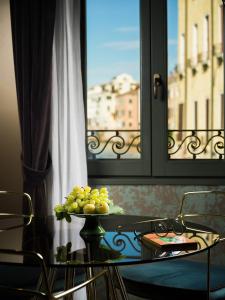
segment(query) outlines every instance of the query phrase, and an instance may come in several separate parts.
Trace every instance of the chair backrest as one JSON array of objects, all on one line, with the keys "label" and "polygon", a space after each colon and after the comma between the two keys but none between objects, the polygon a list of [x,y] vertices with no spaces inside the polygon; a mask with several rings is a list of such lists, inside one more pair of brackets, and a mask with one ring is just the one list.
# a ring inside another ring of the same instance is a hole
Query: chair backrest
[{"label": "chair backrest", "polygon": [[[0,253],[2,265],[0,265],[0,275],[2,270],[4,275],[0,277],[0,293],[1,297],[13,297],[13,299],[24,299],[36,297],[39,299],[65,299],[66,295],[71,295],[75,292],[91,284],[99,278],[106,275],[107,271],[106,269],[100,271],[96,274],[81,283],[77,283],[74,287],[73,282],[70,282],[72,286],[67,289],[61,287],[57,288],[57,292],[52,292],[52,285],[48,276],[47,269],[43,257],[39,253],[28,251],[19,251],[8,249],[0,249]],[[11,271],[11,281],[4,278],[8,267],[12,266],[10,256],[22,256],[23,258],[20,264],[18,263],[14,266],[14,270],[13,275]],[[23,265],[23,262],[28,255],[29,259],[29,267],[27,264]],[[2,262],[2,256],[6,255],[6,261]],[[30,279],[30,277],[34,280],[27,280],[27,276],[26,274],[27,272]],[[34,272],[39,276],[31,276]],[[17,268],[19,268],[19,272],[15,272]],[[25,267],[20,270],[20,266]],[[24,277],[24,281],[20,279]],[[55,281],[53,277],[52,283]],[[63,286],[66,284],[63,282]],[[17,278],[13,277],[17,276]]]},{"label": "chair backrest", "polygon": [[[51,294],[50,285],[48,280],[47,269],[43,257],[38,253],[30,251],[19,251],[11,249],[0,249],[0,258],[1,262],[0,269],[0,274],[2,275],[0,279],[0,294],[8,297],[9,296],[20,297],[24,296],[31,297],[36,296],[42,298],[46,298]],[[12,260],[15,260],[15,256],[17,261],[16,265],[12,265]],[[27,258],[29,261],[29,266],[27,263]],[[43,291],[39,288],[44,287]],[[24,261],[26,261],[26,265],[24,265]],[[15,270],[12,273],[12,268]]]},{"label": "chair backrest", "polygon": [[[210,229],[211,231],[215,231],[220,234],[220,239],[223,240],[225,236],[225,191],[211,190],[213,191],[196,191],[184,193],[183,197],[181,201],[179,212],[177,219],[181,223],[188,229],[193,230],[194,226],[193,223],[196,223],[202,225],[202,232],[205,232],[206,238],[207,241],[207,233]],[[225,243],[219,243],[216,247],[211,248],[211,259],[213,264],[225,266]],[[198,259],[197,255],[195,259]],[[198,241],[201,243],[201,240]]]},{"label": "chair backrest", "polygon": [[0,231],[8,230],[11,229],[23,226],[29,225],[33,217],[33,210],[32,201],[30,195],[26,193],[21,192],[7,191],[0,191]]},{"label": "chair backrest", "polygon": [[186,227],[191,226],[186,223],[188,222],[195,222],[204,226],[210,227],[218,232],[222,237],[225,232],[225,191],[217,191],[213,190],[211,191],[196,191],[184,193],[183,197],[181,201],[178,218]]}]

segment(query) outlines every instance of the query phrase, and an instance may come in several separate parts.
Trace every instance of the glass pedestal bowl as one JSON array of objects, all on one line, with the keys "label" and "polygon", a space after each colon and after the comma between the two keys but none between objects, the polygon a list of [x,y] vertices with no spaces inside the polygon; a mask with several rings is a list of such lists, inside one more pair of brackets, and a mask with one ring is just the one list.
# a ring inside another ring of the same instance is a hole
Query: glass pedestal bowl
[{"label": "glass pedestal bowl", "polygon": [[83,238],[89,238],[94,237],[92,238],[100,237],[104,236],[105,232],[104,228],[101,226],[100,221],[100,217],[106,216],[110,214],[70,214],[72,215],[81,218],[85,218],[85,222],[83,227],[80,232],[80,236]]}]

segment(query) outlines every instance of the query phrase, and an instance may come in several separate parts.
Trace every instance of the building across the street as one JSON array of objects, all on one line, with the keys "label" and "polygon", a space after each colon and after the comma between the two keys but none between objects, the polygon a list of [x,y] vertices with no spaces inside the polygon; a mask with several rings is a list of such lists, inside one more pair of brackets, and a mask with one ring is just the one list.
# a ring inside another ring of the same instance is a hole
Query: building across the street
[{"label": "building across the street", "polygon": [[[224,68],[223,51],[223,10],[221,0],[178,0],[178,63],[168,76],[168,129],[173,130],[177,129],[181,132],[176,132],[173,136],[177,141],[181,141],[189,133],[182,132],[182,130],[203,130],[199,135],[201,143],[206,145],[211,136],[215,133],[212,130],[224,129]],[[204,157],[212,157],[212,152],[208,151],[207,153],[203,153]],[[181,156],[186,158],[185,148]]]}]

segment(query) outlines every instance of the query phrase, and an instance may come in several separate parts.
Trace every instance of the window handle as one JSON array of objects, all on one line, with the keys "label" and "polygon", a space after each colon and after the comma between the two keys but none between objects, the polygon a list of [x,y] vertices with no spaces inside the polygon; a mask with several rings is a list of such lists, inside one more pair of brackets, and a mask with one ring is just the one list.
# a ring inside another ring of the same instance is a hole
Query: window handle
[{"label": "window handle", "polygon": [[162,82],[161,75],[157,73],[153,75],[153,91],[154,99],[161,99],[162,95]]}]

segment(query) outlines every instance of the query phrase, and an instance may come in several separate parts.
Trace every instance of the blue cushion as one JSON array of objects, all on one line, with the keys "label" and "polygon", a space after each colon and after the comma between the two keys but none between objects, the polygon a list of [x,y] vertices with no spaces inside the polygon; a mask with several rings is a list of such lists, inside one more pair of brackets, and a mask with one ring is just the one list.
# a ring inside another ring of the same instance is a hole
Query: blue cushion
[{"label": "blue cushion", "polygon": [[[180,260],[174,260],[161,262],[157,262],[149,264],[132,266],[133,267],[121,267],[120,270],[122,276],[126,287],[129,293],[142,297],[147,298],[163,300],[167,298],[172,299],[180,299],[184,300],[186,299],[190,300],[192,296],[199,300],[206,299],[207,285],[207,264],[204,263],[178,259]],[[212,299],[216,300],[225,299],[225,268],[218,266],[213,266],[211,270],[211,281]]]}]

